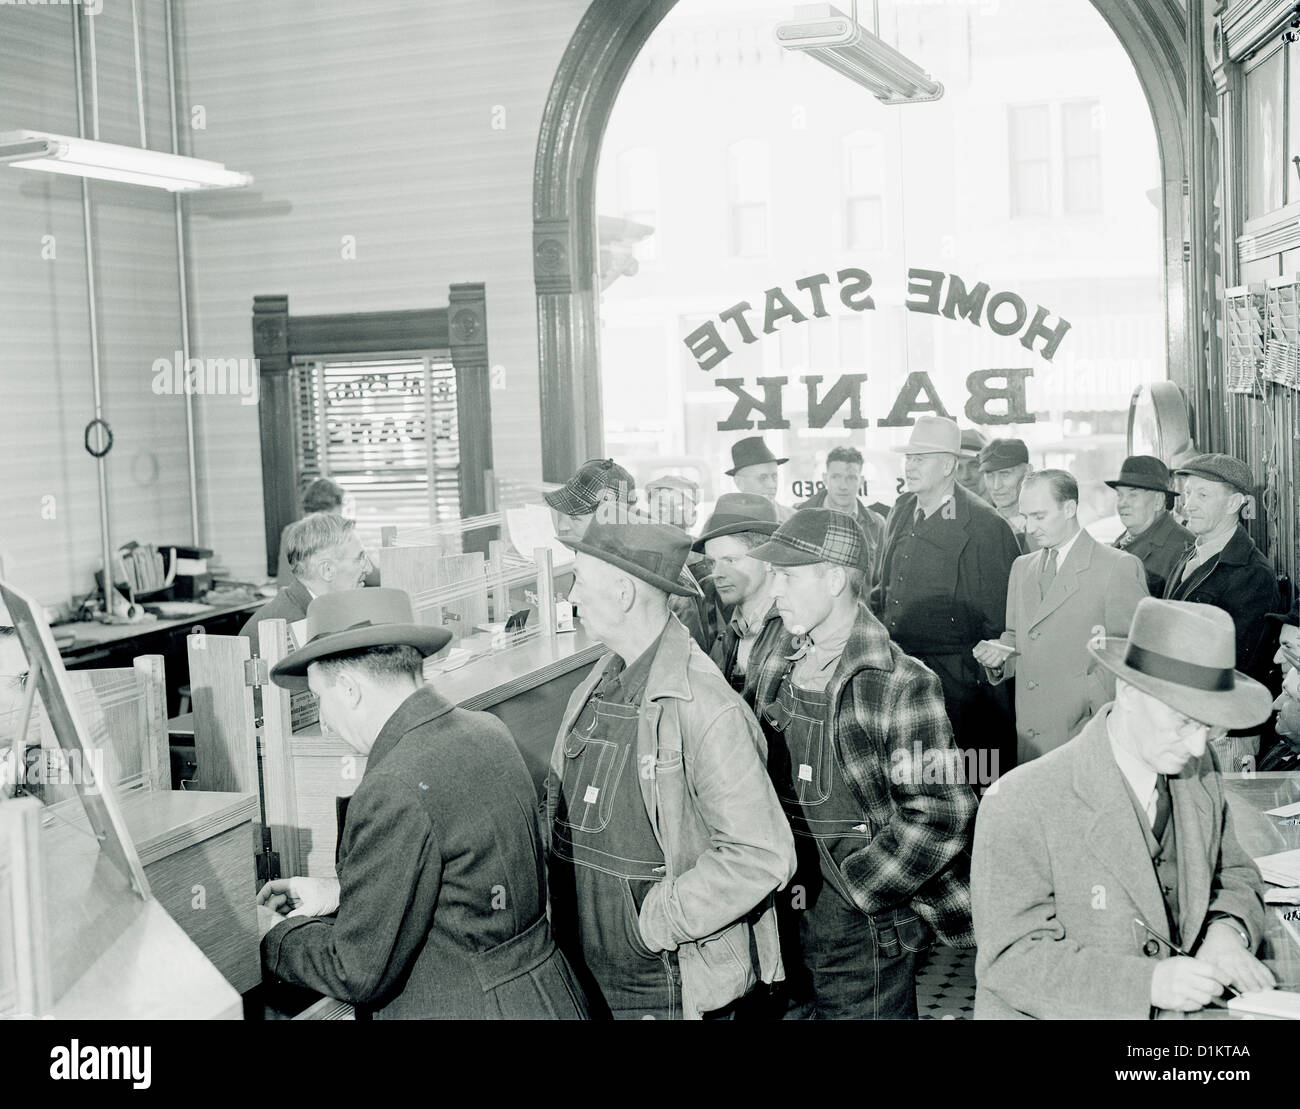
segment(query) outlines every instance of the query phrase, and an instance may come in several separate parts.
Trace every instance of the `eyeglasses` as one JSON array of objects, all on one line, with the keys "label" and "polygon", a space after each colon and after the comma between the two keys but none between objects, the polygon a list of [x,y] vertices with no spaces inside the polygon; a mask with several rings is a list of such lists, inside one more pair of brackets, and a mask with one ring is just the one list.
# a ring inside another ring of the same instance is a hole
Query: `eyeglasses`
[{"label": "eyeglasses", "polygon": [[1207,732],[1207,742],[1211,742],[1221,740],[1227,735],[1228,729],[1210,725],[1172,710],[1176,718],[1175,730],[1180,737],[1187,737],[1203,730]]}]

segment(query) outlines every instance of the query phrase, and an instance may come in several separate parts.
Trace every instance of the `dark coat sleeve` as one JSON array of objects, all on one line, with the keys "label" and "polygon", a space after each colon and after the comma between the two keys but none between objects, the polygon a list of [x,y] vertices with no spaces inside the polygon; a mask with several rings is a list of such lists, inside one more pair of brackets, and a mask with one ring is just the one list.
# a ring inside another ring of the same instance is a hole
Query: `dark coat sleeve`
[{"label": "dark coat sleeve", "polygon": [[980,639],[997,639],[1005,628],[1007,596],[1011,567],[1021,553],[1015,534],[1004,520],[997,518],[972,521],[972,537],[962,555],[961,580],[969,584],[969,599],[982,621],[977,633]]},{"label": "dark coat sleeve", "polygon": [[276,925],[262,940],[264,966],[279,978],[353,1004],[374,1005],[400,989],[407,970],[423,944],[433,916],[441,880],[441,857],[437,838],[412,784],[397,776],[380,774],[364,779],[365,791],[353,796],[344,833],[344,863],[340,875],[340,903],[335,918],[295,918]]},{"label": "dark coat sleeve", "polygon": [[1225,604],[1235,621],[1238,669],[1258,679],[1262,672],[1266,672],[1271,661],[1271,643],[1267,642],[1269,627],[1266,615],[1279,609],[1281,605],[1279,592],[1273,572],[1261,561],[1252,561],[1241,569],[1234,582],[1232,591]]}]

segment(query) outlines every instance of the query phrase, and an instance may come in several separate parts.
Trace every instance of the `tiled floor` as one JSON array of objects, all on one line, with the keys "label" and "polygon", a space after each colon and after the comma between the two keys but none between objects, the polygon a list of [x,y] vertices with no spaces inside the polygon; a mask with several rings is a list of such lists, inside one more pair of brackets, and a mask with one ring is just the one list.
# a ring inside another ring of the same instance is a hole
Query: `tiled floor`
[{"label": "tiled floor", "polygon": [[957,949],[936,945],[917,962],[917,992],[918,1014],[921,1019],[972,1019],[974,1008],[975,978],[974,973],[975,949]]}]

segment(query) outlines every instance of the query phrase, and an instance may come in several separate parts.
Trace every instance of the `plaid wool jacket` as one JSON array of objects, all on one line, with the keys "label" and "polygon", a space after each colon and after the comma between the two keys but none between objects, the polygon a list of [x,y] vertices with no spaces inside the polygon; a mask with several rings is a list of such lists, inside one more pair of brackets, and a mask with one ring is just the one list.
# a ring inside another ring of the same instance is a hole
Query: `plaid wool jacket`
[{"label": "plaid wool jacket", "polygon": [[[827,688],[827,730],[844,777],[869,819],[871,842],[842,861],[841,870],[859,908],[869,914],[910,907],[944,944],[955,947],[974,947],[969,882],[970,847],[977,799],[965,779],[960,753],[955,746],[939,680],[929,667],[901,651],[863,602],[858,604],[858,617]],[[776,699],[792,646],[792,635],[784,628],[758,667],[751,666],[746,695],[753,695],[756,716]]]}]

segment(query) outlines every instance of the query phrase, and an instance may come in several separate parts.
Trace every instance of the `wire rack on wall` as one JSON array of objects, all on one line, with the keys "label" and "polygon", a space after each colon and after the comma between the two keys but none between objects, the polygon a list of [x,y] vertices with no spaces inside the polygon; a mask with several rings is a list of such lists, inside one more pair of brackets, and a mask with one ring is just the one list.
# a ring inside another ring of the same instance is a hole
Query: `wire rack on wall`
[{"label": "wire rack on wall", "polygon": [[1300,523],[1296,500],[1296,477],[1300,462],[1300,275],[1292,275],[1257,286],[1228,289],[1224,301],[1225,341],[1225,394],[1218,399],[1228,413],[1225,452],[1249,462],[1262,495],[1252,518],[1246,521],[1256,543],[1271,559],[1278,573],[1295,583],[1297,572],[1297,527]]}]

